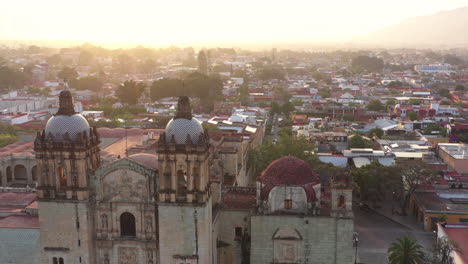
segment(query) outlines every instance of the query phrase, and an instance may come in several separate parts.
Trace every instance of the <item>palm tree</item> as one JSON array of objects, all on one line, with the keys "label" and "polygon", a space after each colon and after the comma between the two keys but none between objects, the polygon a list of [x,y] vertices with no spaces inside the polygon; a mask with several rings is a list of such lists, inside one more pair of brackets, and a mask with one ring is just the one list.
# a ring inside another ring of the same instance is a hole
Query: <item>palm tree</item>
[{"label": "palm tree", "polygon": [[417,243],[414,239],[408,236],[399,239],[395,242],[393,242],[388,250],[389,258],[389,264],[420,264],[424,263],[424,256],[423,247]]}]

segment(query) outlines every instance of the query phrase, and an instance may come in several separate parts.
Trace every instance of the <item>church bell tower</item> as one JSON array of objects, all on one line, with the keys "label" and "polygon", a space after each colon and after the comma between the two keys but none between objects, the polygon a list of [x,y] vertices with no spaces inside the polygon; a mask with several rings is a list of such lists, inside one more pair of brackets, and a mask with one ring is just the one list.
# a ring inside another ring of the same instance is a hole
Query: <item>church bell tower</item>
[{"label": "church bell tower", "polygon": [[204,263],[208,264],[212,263],[212,214],[212,205],[210,193],[209,172],[211,157],[209,151],[209,139],[200,122],[192,116],[190,103],[188,97],[179,97],[176,116],[167,124],[165,131],[160,137],[158,144],[159,174],[159,190],[158,205],[159,225],[165,227],[159,229],[160,247],[160,263]]},{"label": "church bell tower", "polygon": [[38,199],[40,230],[40,263],[48,264],[77,263],[94,263],[93,244],[93,218],[90,211],[89,202],[91,194],[90,173],[100,166],[99,145],[100,140],[96,128],[90,128],[88,121],[81,115],[74,112],[73,99],[70,91],[65,90],[60,93],[59,100],[59,108],[56,114],[48,120],[44,130],[38,133],[34,142],[34,147],[38,169],[38,186],[37,191]]}]

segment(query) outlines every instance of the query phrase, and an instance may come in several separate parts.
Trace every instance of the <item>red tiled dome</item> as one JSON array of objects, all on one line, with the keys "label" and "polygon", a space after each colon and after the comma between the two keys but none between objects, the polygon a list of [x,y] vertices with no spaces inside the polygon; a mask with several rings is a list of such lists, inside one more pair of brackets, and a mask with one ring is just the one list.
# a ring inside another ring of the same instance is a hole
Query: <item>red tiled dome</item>
[{"label": "red tiled dome", "polygon": [[262,173],[258,180],[260,182],[267,185],[291,185],[302,186],[308,184],[319,184],[320,180],[319,175],[304,161],[298,158],[291,156],[286,156],[272,162]]},{"label": "red tiled dome", "polygon": [[275,186],[302,186],[306,192],[308,201],[316,201],[316,195],[313,186],[321,183],[319,176],[306,162],[298,158],[291,156],[286,156],[272,162],[262,173],[261,176],[256,180],[265,185],[264,186],[261,192],[262,199],[267,199],[269,193]]}]

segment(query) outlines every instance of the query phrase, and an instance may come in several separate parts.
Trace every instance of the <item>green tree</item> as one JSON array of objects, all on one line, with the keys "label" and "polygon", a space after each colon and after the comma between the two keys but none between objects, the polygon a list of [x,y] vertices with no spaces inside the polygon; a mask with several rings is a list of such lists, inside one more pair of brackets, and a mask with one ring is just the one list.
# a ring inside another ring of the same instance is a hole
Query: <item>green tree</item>
[{"label": "green tree", "polygon": [[289,114],[295,110],[294,104],[290,102],[287,102],[282,105],[282,111],[285,115],[289,116]]},{"label": "green tree", "polygon": [[405,215],[407,205],[408,205],[410,198],[414,193],[419,185],[423,185],[432,184],[437,180],[438,176],[435,170],[431,169],[426,163],[420,160],[401,160],[396,165],[401,171],[404,187],[406,191],[406,195],[402,205],[402,211]]},{"label": "green tree", "polygon": [[296,106],[302,106],[304,102],[300,99],[293,99],[292,102],[293,105]]},{"label": "green tree", "polygon": [[79,76],[78,75],[77,71],[73,68],[66,66],[65,66],[57,73],[57,77],[62,80],[65,80],[70,81],[75,79]]},{"label": "green tree", "polygon": [[200,73],[204,74],[208,74],[208,59],[206,54],[205,51],[201,50],[198,54],[198,69]]},{"label": "green tree", "polygon": [[371,129],[368,133],[368,137],[371,138],[374,136],[376,136],[380,139],[383,136],[384,132],[382,129],[378,128],[375,128]]},{"label": "green tree", "polygon": [[368,140],[363,138],[362,136],[358,134],[355,134],[351,136],[348,142],[349,148],[371,148],[373,147],[373,143],[372,142]]},{"label": "green tree", "polygon": [[257,77],[262,80],[265,81],[274,80],[272,79],[283,80],[285,77],[285,73],[283,69],[279,67],[273,66],[267,66],[269,67],[265,67],[257,71]]},{"label": "green tree", "polygon": [[442,88],[438,90],[439,95],[443,97],[450,98],[450,92],[449,90],[445,88]]},{"label": "green tree", "polygon": [[456,92],[457,91],[463,92],[465,89],[466,88],[462,85],[457,85],[455,88]]},{"label": "green tree", "polygon": [[140,82],[136,82],[132,80],[128,81],[126,81],[122,84],[119,85],[116,92],[116,96],[120,99],[121,102],[131,104],[129,105],[134,105],[138,103],[138,100],[141,96],[146,86],[144,83]]},{"label": "green tree", "polygon": [[294,156],[305,161],[309,164],[321,175],[323,180],[328,177],[332,177],[332,176],[342,172],[342,170],[329,164],[325,164],[319,161],[316,155],[313,153],[314,145],[309,142],[304,138],[291,136],[287,129],[280,133],[279,134],[280,138],[277,144],[274,144],[269,141],[265,141],[263,144],[256,148],[250,149],[248,155],[248,166],[252,171],[253,175],[258,176],[271,162],[284,156]]},{"label": "green tree", "polygon": [[421,100],[415,99],[410,99],[408,102],[409,105],[419,105],[421,104]]},{"label": "green tree", "polygon": [[414,111],[410,111],[408,114],[408,118],[412,121],[414,121],[418,120],[418,114]]},{"label": "green tree", "polygon": [[16,89],[22,89],[25,83],[28,79],[28,77],[25,73],[15,69],[5,66],[0,66],[0,91],[6,91]]},{"label": "green tree", "polygon": [[331,93],[330,89],[326,88],[324,89],[320,89],[318,92],[319,95],[323,98],[329,98],[331,97]]},{"label": "green tree", "polygon": [[404,237],[391,244],[388,250],[389,257],[388,258],[390,264],[421,264],[425,263],[425,258],[424,254],[423,247],[417,243],[414,239],[408,236]]},{"label": "green tree", "polygon": [[281,113],[281,108],[280,104],[276,101],[272,101],[270,104],[271,111],[273,114],[277,113],[275,114]]},{"label": "green tree", "polygon": [[380,111],[384,110],[384,107],[381,101],[379,100],[374,100],[370,101],[367,107],[368,110],[373,111]]},{"label": "green tree", "polygon": [[146,59],[142,61],[140,61],[137,65],[137,69],[139,73],[146,74],[150,74],[154,72],[157,66],[157,62],[151,59]]},{"label": "green tree", "polygon": [[80,90],[89,90],[97,92],[101,90],[103,88],[103,84],[99,78],[95,76],[85,76],[75,80],[71,80],[69,83],[70,87]]},{"label": "green tree", "polygon": [[371,72],[380,72],[383,70],[384,64],[383,60],[379,58],[360,55],[362,56],[358,56],[353,59],[352,58],[351,64],[352,68],[358,69],[362,69]]},{"label": "green tree", "polygon": [[94,56],[90,51],[86,50],[81,50],[81,51],[78,58],[78,63],[81,65],[89,66],[93,61],[94,60]]},{"label": "green tree", "polygon": [[396,101],[393,99],[390,99],[386,101],[385,105],[385,109],[389,109],[387,108],[392,107],[396,104]]},{"label": "green tree", "polygon": [[187,91],[183,88],[185,88],[182,80],[178,79],[165,78],[161,79],[160,79],[153,82],[150,88],[150,94],[152,101],[167,97],[187,95]]},{"label": "green tree", "polygon": [[401,174],[398,167],[392,166],[385,166],[377,162],[371,162],[373,163],[352,170],[351,175],[355,184],[358,189],[356,191],[360,196],[363,201],[371,200],[375,206],[378,200],[384,199],[387,193],[402,190],[402,181]]},{"label": "green tree", "polygon": [[396,88],[403,87],[403,83],[400,81],[390,81],[392,82],[388,83],[387,87],[392,88]]}]

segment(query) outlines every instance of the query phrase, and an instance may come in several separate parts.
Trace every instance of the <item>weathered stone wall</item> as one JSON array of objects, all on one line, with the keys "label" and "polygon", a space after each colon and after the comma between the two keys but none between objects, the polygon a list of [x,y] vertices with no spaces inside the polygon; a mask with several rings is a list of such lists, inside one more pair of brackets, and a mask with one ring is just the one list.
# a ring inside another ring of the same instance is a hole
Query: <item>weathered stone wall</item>
[{"label": "weathered stone wall", "polygon": [[278,216],[264,216],[258,215],[251,218],[252,237],[251,240],[251,263],[259,264],[266,263],[272,263],[274,254],[273,236],[278,229],[286,229],[291,228],[297,230],[302,237],[304,255],[301,263],[340,264],[353,263],[353,248],[352,244],[353,224],[353,219],[338,219],[330,217],[301,217],[284,215]]},{"label": "weathered stone wall", "polygon": [[[224,210],[219,213],[215,223],[215,230],[213,240],[221,241],[225,243],[230,244],[226,248],[226,250],[219,250],[217,259],[222,261],[220,264],[223,264],[222,260],[225,260],[226,263],[241,264],[241,257],[242,253],[241,248],[241,244],[240,240],[237,240],[235,234],[235,227],[241,227],[244,232],[251,233],[250,228],[250,224],[249,211],[233,210]],[[214,243],[214,250],[216,250],[216,243]],[[228,254],[230,256],[222,256]]]},{"label": "weathered stone wall", "polygon": [[39,242],[40,230],[38,229],[5,228],[0,228],[0,263],[5,264],[39,264]]},{"label": "weathered stone wall", "polygon": [[66,263],[80,263],[80,257],[82,264],[94,264],[94,247],[92,237],[93,223],[92,218],[88,213],[88,207],[87,203],[60,201],[39,201],[38,206],[39,211],[40,237],[40,263],[47,264],[52,263],[52,257],[63,257]]},{"label": "weathered stone wall", "polygon": [[[158,208],[159,221],[160,263],[176,264],[183,263],[201,263],[212,264],[212,219],[211,198],[207,203],[202,205],[188,204],[179,204],[161,203]],[[193,262],[197,255],[198,255],[198,262]],[[180,256],[180,259],[175,259],[174,256]],[[194,256],[191,259],[187,257]],[[182,258],[188,258],[183,261]]]},{"label": "weathered stone wall", "polygon": [[[276,186],[269,192],[268,203],[268,208],[269,212],[274,212],[278,210],[285,211],[291,211],[305,213],[307,212],[307,198],[306,193],[303,187],[281,186]],[[292,209],[285,209],[284,201],[287,199],[292,200]]]}]

